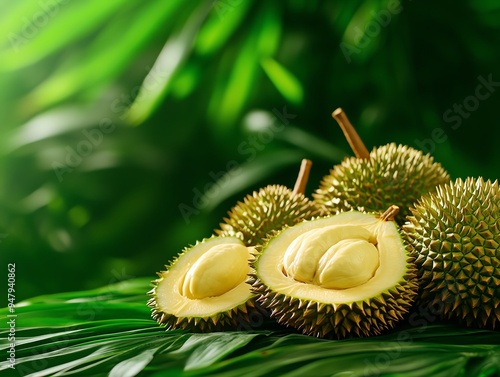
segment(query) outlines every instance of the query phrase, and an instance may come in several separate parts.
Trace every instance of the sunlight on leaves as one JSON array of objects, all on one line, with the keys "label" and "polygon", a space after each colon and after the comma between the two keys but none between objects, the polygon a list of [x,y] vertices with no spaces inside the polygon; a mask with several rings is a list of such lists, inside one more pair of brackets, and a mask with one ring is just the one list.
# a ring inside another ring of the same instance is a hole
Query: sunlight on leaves
[{"label": "sunlight on leaves", "polygon": [[154,111],[166,94],[168,90],[173,76],[191,51],[193,46],[193,42],[210,8],[204,3],[189,19],[181,32],[177,35],[172,36],[167,42],[157,59],[145,78],[140,90],[137,98],[129,109],[128,118],[133,125],[137,125],[143,122]]},{"label": "sunlight on leaves", "polygon": [[113,367],[109,373],[109,377],[131,377],[135,376],[143,370],[153,359],[155,352],[161,347],[157,347],[152,349],[148,349],[139,354],[127,359],[120,362]]},{"label": "sunlight on leaves", "polygon": [[246,1],[241,1],[235,5],[214,1],[212,11],[197,36],[195,50],[202,55],[212,54],[218,50],[227,42],[238,27],[247,13],[251,3]]},{"label": "sunlight on leaves", "polygon": [[263,58],[261,62],[262,67],[276,88],[286,100],[294,104],[298,104],[302,103],[304,94],[302,86],[300,82],[290,71],[271,58]]}]

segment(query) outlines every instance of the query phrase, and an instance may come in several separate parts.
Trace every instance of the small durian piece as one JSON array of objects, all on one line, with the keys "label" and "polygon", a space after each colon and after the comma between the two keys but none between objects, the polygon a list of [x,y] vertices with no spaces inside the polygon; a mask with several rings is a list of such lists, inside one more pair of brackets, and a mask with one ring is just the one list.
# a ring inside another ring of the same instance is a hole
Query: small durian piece
[{"label": "small durian piece", "polygon": [[148,303],[152,311],[152,318],[169,329],[185,329],[197,332],[202,332],[227,329],[235,330],[249,323],[249,315],[257,311],[250,285],[246,283],[247,276],[251,271],[249,264],[254,248],[245,246],[242,241],[234,237],[217,237],[213,236],[183,250],[181,254],[167,266],[166,270],[158,273],[159,278],[153,282],[153,289],[147,294],[151,297]]},{"label": "small durian piece", "polygon": [[322,180],[319,187],[312,195],[314,199],[323,209],[327,213],[332,214],[353,209],[368,212],[379,212],[385,210],[389,205],[394,204],[401,208],[396,220],[400,225],[404,223],[406,216],[410,214],[409,207],[423,195],[433,190],[440,184],[448,183],[450,179],[449,175],[440,164],[435,162],[432,156],[410,147],[393,143],[378,147],[369,152],[340,107],[331,114],[337,120],[357,157],[347,157],[339,164],[334,166]]},{"label": "small durian piece", "polygon": [[220,225],[220,229],[216,229],[215,233],[221,236],[234,236],[243,240],[246,245],[251,246],[262,244],[264,239],[272,232],[297,223],[321,215],[320,210],[316,203],[304,195],[312,163],[309,159],[304,159],[301,164],[300,171],[293,190],[283,185],[269,185],[248,195],[234,206]]},{"label": "small durian piece", "polygon": [[284,229],[268,240],[253,263],[255,272],[250,275],[250,282],[260,304],[272,312],[270,316],[281,324],[293,327],[308,335],[329,338],[338,338],[375,335],[391,328],[409,312],[417,292],[416,272],[411,258],[403,243],[398,226],[393,220],[399,209],[392,205],[385,213],[380,216],[353,211],[303,222]]},{"label": "small durian piece", "polygon": [[500,189],[497,181],[491,182],[480,177],[476,178],[459,179],[437,188],[437,192],[425,195],[411,208],[412,214],[402,229],[417,266],[420,285],[419,306],[438,307],[441,319],[454,320],[472,327],[495,329],[500,327]]}]

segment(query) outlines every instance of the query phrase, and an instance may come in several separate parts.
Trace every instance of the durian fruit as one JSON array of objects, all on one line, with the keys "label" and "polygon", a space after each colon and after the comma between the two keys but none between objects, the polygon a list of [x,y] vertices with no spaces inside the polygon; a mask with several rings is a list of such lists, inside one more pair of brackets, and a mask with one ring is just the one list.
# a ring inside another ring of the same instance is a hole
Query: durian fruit
[{"label": "durian fruit", "polygon": [[286,226],[290,226],[304,220],[313,218],[321,214],[320,210],[316,203],[304,195],[305,189],[312,164],[310,160],[303,159],[298,177],[293,190],[283,185],[269,185],[248,195],[234,206],[220,225],[220,229],[216,229],[215,233],[222,236],[235,236],[244,241],[246,245],[254,246],[261,244],[267,235]]},{"label": "durian fruit", "polygon": [[147,304],[152,310],[152,317],[168,329],[184,329],[200,332],[228,329],[236,330],[249,322],[249,315],[257,311],[250,285],[245,282],[250,271],[249,260],[255,249],[244,245],[242,241],[234,237],[219,237],[213,236],[187,248],[174,260],[168,265],[166,270],[158,273],[159,279],[153,281],[153,289],[148,293],[151,297]]},{"label": "durian fruit", "polygon": [[439,187],[436,192],[424,196],[411,208],[412,214],[402,228],[416,262],[420,285],[419,304],[423,307],[431,307],[440,314],[441,319],[454,320],[469,326],[492,329],[500,328],[500,192],[498,183],[478,178],[459,179]]},{"label": "durian fruit", "polygon": [[375,148],[370,153],[366,148],[340,107],[332,113],[333,117],[337,120],[357,157],[347,157],[342,162],[331,169],[328,175],[324,176],[318,188],[312,195],[314,199],[327,213],[334,214],[341,211],[347,211],[352,209],[369,212],[377,212],[385,210],[389,205],[394,204],[400,207],[400,212],[396,220],[400,225],[404,223],[406,216],[410,214],[409,207],[423,195],[435,189],[439,184],[448,183],[450,179],[448,174],[439,163],[436,163],[431,155],[407,146],[392,143]]},{"label": "durian fruit", "polygon": [[250,275],[249,281],[258,301],[278,323],[296,328],[305,334],[328,338],[338,338],[375,335],[393,327],[409,311],[417,292],[416,274],[412,260],[404,245],[397,225],[393,220],[398,211],[397,206],[392,206],[381,216],[353,211],[303,222],[284,229],[268,240],[253,262],[255,272]]}]

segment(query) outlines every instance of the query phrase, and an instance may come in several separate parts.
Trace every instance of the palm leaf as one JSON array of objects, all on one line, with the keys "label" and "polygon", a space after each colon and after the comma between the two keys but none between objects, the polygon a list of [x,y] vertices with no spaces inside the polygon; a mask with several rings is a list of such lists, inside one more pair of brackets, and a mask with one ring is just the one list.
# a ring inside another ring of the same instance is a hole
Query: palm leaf
[{"label": "palm leaf", "polygon": [[[150,279],[142,278],[115,283],[99,289],[42,296],[18,303],[16,310],[16,370],[22,376],[69,376],[74,375],[97,376],[219,376],[223,377],[280,375],[285,376],[376,376],[494,376],[500,374],[500,332],[464,328],[449,324],[423,324],[419,326],[403,325],[387,334],[363,339],[325,340],[298,334],[291,330],[278,327],[267,320],[258,327],[249,331],[236,331],[205,333],[190,333],[180,330],[166,331],[151,319],[145,301]],[[0,367],[0,372],[9,373],[9,364],[4,362]],[[0,332],[2,338],[6,340],[10,329],[4,327]],[[10,344],[3,344],[0,348],[2,352],[8,351]],[[9,315],[7,309],[1,309],[3,317]]]}]

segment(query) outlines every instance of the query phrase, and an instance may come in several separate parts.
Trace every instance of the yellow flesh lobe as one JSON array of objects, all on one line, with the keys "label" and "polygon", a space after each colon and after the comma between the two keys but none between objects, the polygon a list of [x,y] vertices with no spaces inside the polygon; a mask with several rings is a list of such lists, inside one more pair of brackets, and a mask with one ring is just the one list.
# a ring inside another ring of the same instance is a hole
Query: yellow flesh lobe
[{"label": "yellow flesh lobe", "polygon": [[361,239],[347,239],[339,242],[330,248],[328,250],[319,261],[317,272],[314,283],[325,288],[336,289],[344,289],[358,286],[365,283],[371,279],[379,265],[378,256],[378,251],[374,244]]},{"label": "yellow flesh lobe", "polygon": [[202,299],[208,297],[219,296],[229,291],[245,280],[248,269],[248,252],[246,247],[238,244],[221,244],[213,247],[207,252],[200,257],[188,271],[185,276],[180,294],[191,299]]},{"label": "yellow flesh lobe", "polygon": [[259,259],[259,275],[263,282],[275,291],[302,299],[328,303],[345,303],[368,299],[398,284],[400,278],[406,273],[406,252],[394,222],[390,221],[385,222],[373,216],[354,212],[350,212],[329,218],[316,220],[296,226],[285,231],[269,245]]},{"label": "yellow flesh lobe", "polygon": [[374,274],[378,266],[378,251],[375,245],[376,237],[364,227],[349,225],[334,225],[322,228],[310,230],[300,235],[290,244],[285,253],[284,260],[284,270],[287,275],[300,282],[316,284],[325,288],[340,289],[355,287],[368,281]]}]

